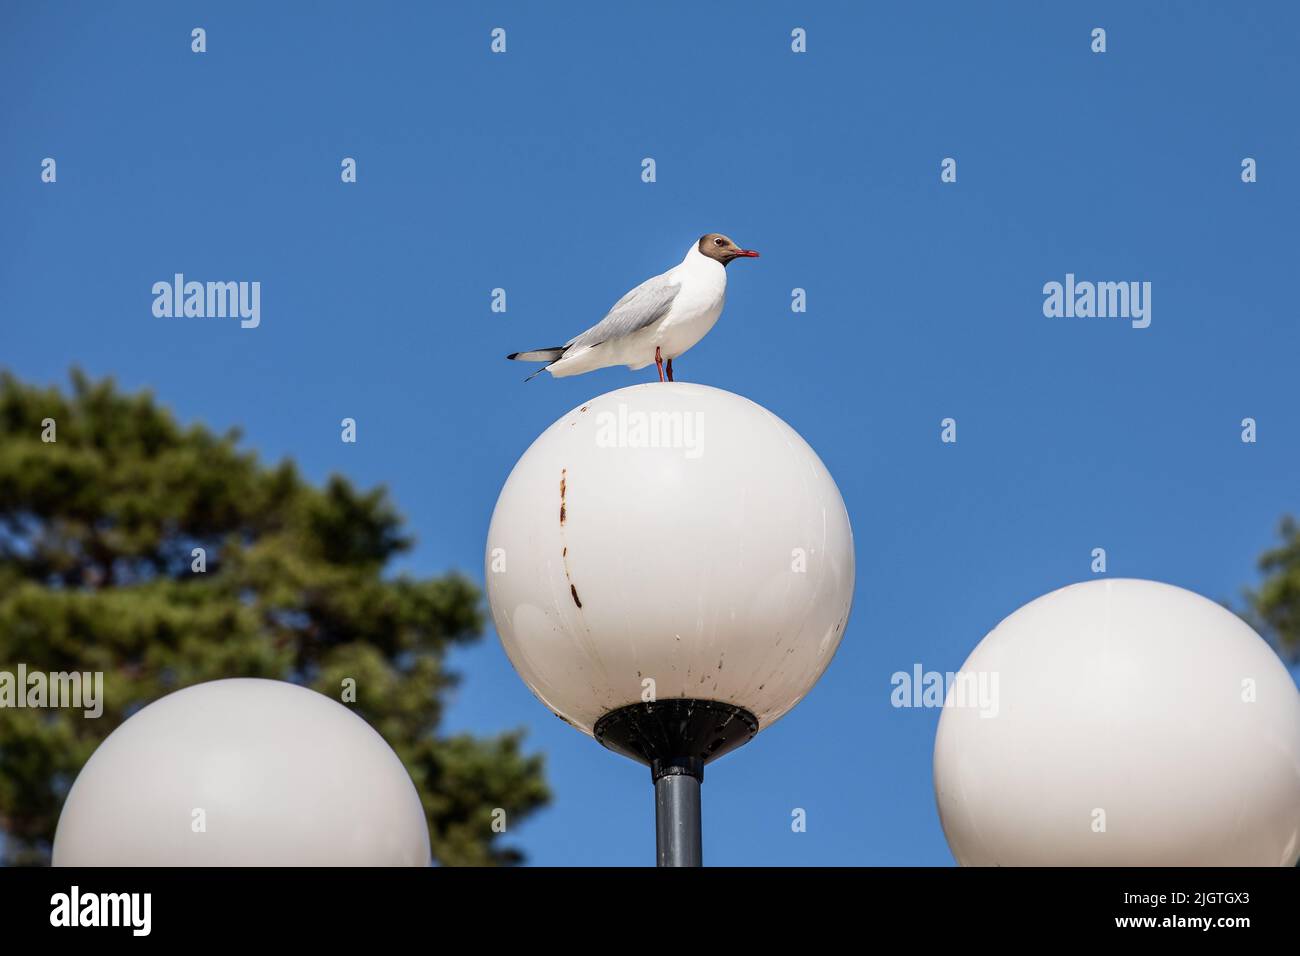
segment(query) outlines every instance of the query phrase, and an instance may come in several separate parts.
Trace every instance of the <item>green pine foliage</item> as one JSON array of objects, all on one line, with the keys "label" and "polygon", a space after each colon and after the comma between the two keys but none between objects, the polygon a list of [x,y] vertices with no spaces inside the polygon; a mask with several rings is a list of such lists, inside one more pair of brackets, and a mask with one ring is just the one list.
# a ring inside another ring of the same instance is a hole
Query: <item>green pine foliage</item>
[{"label": "green pine foliage", "polygon": [[1258,588],[1246,591],[1247,611],[1245,617],[1254,627],[1271,640],[1283,655],[1293,661],[1300,657],[1300,524],[1290,515],[1280,521],[1279,529],[1280,545],[1267,551],[1259,558],[1258,566],[1265,579]]},{"label": "green pine foliage", "polygon": [[[435,860],[448,865],[504,864],[522,859],[493,829],[493,810],[501,808],[511,828],[549,800],[541,757],[522,752],[520,731],[492,737],[438,736],[444,698],[458,678],[443,667],[448,648],[480,638],[484,624],[478,588],[458,574],[424,580],[383,574],[386,564],[413,543],[383,488],[362,492],[337,475],[320,488],[304,480],[289,461],[270,468],[239,447],[238,431],[217,435],[200,425],[183,426],[148,393],[123,394],[111,380],[93,381],[74,369],[70,392],[26,385],[7,372],[0,375],[0,670],[104,671],[104,714],[93,720],[74,710],[0,708],[0,826],[7,863],[46,863],[63,798],[82,765],[105,736],[140,707],[186,685],[231,676],[298,681],[340,701],[344,678],[356,680],[355,711],[381,733],[402,759],[424,801]],[[206,552],[206,571],[194,571],[196,547]]]}]

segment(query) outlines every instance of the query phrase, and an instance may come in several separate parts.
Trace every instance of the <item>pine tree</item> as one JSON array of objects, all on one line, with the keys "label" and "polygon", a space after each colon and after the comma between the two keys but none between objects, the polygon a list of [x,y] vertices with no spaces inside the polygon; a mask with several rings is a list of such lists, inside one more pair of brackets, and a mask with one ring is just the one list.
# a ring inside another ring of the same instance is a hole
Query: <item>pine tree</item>
[{"label": "pine tree", "polygon": [[1254,627],[1271,640],[1282,655],[1294,661],[1300,655],[1300,525],[1291,515],[1282,519],[1279,526],[1280,545],[1267,551],[1259,558],[1258,568],[1266,576],[1259,588],[1246,591],[1247,609],[1245,617]]},{"label": "pine tree", "polygon": [[289,461],[270,468],[240,447],[237,429],[219,436],[200,425],[184,427],[148,393],[123,394],[110,379],[94,382],[74,369],[70,393],[25,385],[7,372],[0,376],[0,670],[103,671],[104,715],[89,720],[76,710],[0,708],[0,828],[7,863],[45,863],[63,799],[81,766],[107,734],[141,706],[192,683],[228,677],[258,677],[297,681],[339,700],[345,677],[356,681],[354,710],[379,731],[402,758],[424,802],[435,860],[448,865],[514,863],[522,857],[493,831],[493,810],[503,808],[512,826],[549,800],[540,757],[521,752],[521,731],[488,738],[437,735],[445,694],[458,680],[443,667],[448,648],[480,638],[484,624],[477,587],[458,574],[422,580],[383,574],[388,562],[413,544],[384,488],[361,492],[339,476],[319,488],[304,480]]}]

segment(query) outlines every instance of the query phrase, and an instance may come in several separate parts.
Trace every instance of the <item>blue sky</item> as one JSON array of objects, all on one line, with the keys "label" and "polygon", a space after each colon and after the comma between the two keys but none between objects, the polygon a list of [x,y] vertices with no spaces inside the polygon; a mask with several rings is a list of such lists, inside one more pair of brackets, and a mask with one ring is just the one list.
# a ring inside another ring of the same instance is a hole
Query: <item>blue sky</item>
[{"label": "blue sky", "polygon": [[[545,426],[588,397],[654,376],[620,369],[526,384],[504,353],[564,340],[593,322],[631,285],[676,263],[700,233],[721,230],[764,256],[732,267],[726,312],[713,332],[678,363],[678,377],[740,392],[785,418],[819,453],[840,485],[854,525],[858,575],[855,608],[836,659],[810,697],[753,743],[710,767],[705,786],[705,858],[711,864],[948,864],[929,766],[939,711],[890,707],[891,673],[957,669],[986,631],[1030,598],[1090,576],[1091,549],[1106,547],[1110,575],[1158,578],[1219,599],[1236,599],[1285,511],[1300,511],[1295,274],[1297,11],[1291,4],[579,4],[168,4],[4,4],[0,24],[0,363],[31,382],[63,382],[72,363],[154,391],[184,419],[239,426],[267,461],[292,455],[315,480],[339,470],[363,485],[387,483],[420,542],[399,567],[424,575],[458,567],[481,581],[484,537],[497,492],[516,459]],[[528,728],[528,746],[546,753],[556,802],[512,834],[536,864],[646,864],[654,858],[650,776],[559,722],[523,687],[492,634],[454,660],[466,678],[449,716],[449,729]],[[151,285],[179,271],[196,280],[260,280],[262,324],[153,317]],[[1042,285],[1065,278],[1152,282],[1152,323],[1044,317]],[[358,444],[339,442],[342,417],[358,420]],[[340,183],[342,157],[358,160],[358,183]],[[489,53],[491,28],[507,29],[507,53]],[[941,444],[939,421],[957,419],[958,443]],[[790,52],[792,28],[807,29],[808,53]],[[1240,181],[1242,158],[1258,160],[1258,183]],[[1239,441],[1245,416],[1258,420],[1258,443]],[[194,26],[207,29],[208,53],[190,52]],[[57,159],[57,183],[40,182],[42,158]],[[939,182],[944,157],[957,159],[957,183]],[[807,313],[791,313],[792,288],[807,289]],[[507,289],[508,312],[489,311],[494,287]],[[1089,51],[1095,26],[1107,29],[1107,53]],[[793,807],[807,810],[807,833],[790,832]],[[656,159],[657,182],[641,182],[642,158]]]}]

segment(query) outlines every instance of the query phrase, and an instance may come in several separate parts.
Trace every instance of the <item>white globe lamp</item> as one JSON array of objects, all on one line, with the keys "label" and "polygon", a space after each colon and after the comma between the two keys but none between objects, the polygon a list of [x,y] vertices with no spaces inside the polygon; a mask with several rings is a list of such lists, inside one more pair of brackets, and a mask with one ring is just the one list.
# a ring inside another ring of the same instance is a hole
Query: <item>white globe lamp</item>
[{"label": "white globe lamp", "polygon": [[378,733],[345,706],[311,690],[289,683],[256,679],[230,679],[194,685],[166,696],[135,713],[103,741],[77,777],[63,808],[53,846],[54,866],[426,866],[430,861],[427,825],[419,797],[400,759]]},{"label": "white globe lamp", "polygon": [[1022,607],[999,624],[971,653],[948,693],[935,744],[934,775],[939,814],[952,851],[959,864],[993,866],[1294,866],[1300,853],[1300,692],[1274,651],[1239,617],[1204,597],[1174,586],[1145,580],[1100,579],[1059,589]]},{"label": "white globe lamp", "polygon": [[705,764],[745,743],[803,699],[831,661],[847,622],[854,586],[854,549],[848,517],[837,487],[819,458],[795,431],[761,406],[731,393],[693,383],[647,383],[610,392],[575,408],[547,429],[522,456],[504,485],[492,517],[485,561],[489,603],[504,649],[524,681],[551,711],[604,746],[651,766],[658,802],[660,863],[698,865],[698,790]]}]

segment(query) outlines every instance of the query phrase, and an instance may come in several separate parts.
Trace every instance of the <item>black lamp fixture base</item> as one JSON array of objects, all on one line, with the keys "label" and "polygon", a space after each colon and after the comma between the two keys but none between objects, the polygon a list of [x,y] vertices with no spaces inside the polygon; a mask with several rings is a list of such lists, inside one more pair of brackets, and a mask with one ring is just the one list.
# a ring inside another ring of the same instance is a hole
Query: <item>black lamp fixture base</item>
[{"label": "black lamp fixture base", "polygon": [[702,782],[705,764],[738,748],[752,739],[759,729],[757,718],[744,708],[718,701],[702,699],[673,698],[627,705],[607,713],[596,722],[592,732],[597,741],[607,748],[650,767],[654,781],[670,775],[689,775]]}]

